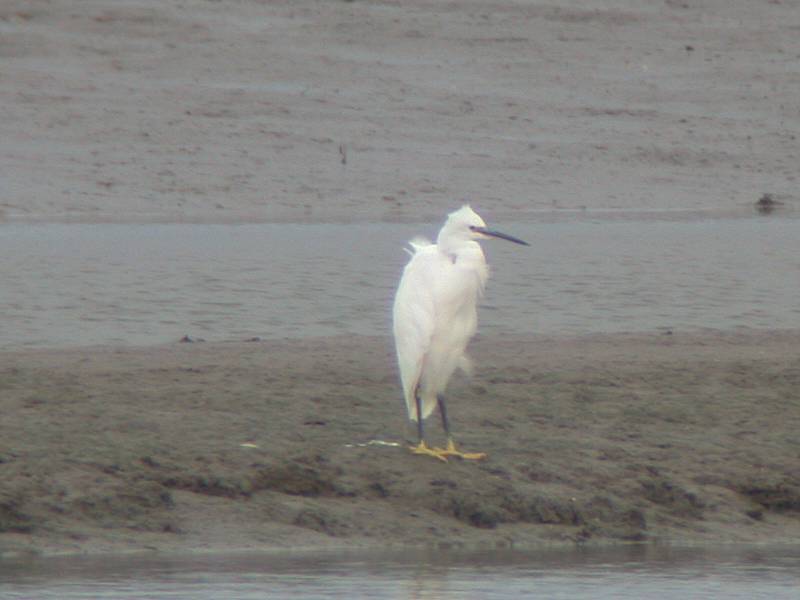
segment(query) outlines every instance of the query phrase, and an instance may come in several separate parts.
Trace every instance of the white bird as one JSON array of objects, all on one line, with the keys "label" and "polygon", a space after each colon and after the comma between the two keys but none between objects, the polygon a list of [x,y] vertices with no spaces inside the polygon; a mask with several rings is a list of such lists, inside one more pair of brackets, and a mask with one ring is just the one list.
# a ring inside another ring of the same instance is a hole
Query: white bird
[{"label": "white bird", "polygon": [[[405,268],[396,293],[393,310],[393,329],[402,384],[409,418],[417,423],[419,444],[411,447],[413,453],[433,456],[444,461],[450,456],[472,459],[486,458],[484,453],[463,453],[457,450],[451,436],[443,392],[457,367],[469,373],[470,363],[465,351],[468,343],[477,330],[477,303],[483,292],[488,275],[488,269],[481,246],[476,240],[499,238],[523,245],[528,243],[511,236],[487,229],[485,222],[467,205],[449,215],[434,244],[418,238],[411,241],[411,259]],[[423,421],[438,405],[448,448],[427,447],[423,435]]]}]

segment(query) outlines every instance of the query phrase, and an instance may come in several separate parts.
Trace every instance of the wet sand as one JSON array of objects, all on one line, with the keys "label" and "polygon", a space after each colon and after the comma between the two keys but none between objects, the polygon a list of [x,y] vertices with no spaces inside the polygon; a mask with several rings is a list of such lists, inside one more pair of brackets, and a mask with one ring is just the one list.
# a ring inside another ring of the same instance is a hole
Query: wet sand
[{"label": "wet sand", "polygon": [[[800,535],[800,414],[797,407],[800,333],[603,335],[580,338],[477,339],[472,353],[479,367],[472,381],[461,378],[452,383],[450,413],[463,448],[488,452],[485,462],[442,462],[410,454],[404,446],[414,441],[414,428],[406,422],[388,338],[342,337],[280,342],[186,343],[139,349],[103,348],[9,352],[0,355],[2,399],[0,546],[1,553],[230,550],[373,545],[512,546],[639,541],[695,543],[796,541]],[[432,443],[443,443],[436,419],[427,424]],[[370,444],[373,439],[402,446]]]}]

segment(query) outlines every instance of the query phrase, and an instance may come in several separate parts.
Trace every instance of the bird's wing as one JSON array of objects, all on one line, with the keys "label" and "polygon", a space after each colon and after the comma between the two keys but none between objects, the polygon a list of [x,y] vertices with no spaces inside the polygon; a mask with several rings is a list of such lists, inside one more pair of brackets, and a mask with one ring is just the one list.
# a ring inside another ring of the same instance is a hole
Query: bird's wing
[{"label": "bird's wing", "polygon": [[422,373],[423,360],[430,346],[435,324],[435,305],[431,281],[440,258],[435,246],[431,245],[424,246],[415,244],[413,257],[404,270],[395,298],[393,313],[395,341],[402,384],[410,418],[416,421],[416,410],[414,393]]}]

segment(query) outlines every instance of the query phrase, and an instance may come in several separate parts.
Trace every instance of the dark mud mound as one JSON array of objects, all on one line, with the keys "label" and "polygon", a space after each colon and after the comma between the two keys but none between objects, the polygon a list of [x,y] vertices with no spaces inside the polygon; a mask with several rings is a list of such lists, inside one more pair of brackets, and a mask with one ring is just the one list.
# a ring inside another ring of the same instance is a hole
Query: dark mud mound
[{"label": "dark mud mound", "polygon": [[[478,341],[473,350],[480,366],[473,383],[456,379],[451,390],[454,427],[463,449],[488,452],[487,460],[442,462],[409,453],[414,429],[407,425],[386,339],[336,338],[315,341],[247,344],[182,344],[158,349],[7,354],[0,376],[3,429],[0,469],[0,548],[90,551],[129,549],[254,548],[341,544],[507,545],[644,541],[772,541],[800,537],[800,480],[798,451],[800,366],[793,350],[800,341],[795,334],[704,336],[599,336],[578,340]],[[427,427],[432,444],[443,443],[435,418]]]}]

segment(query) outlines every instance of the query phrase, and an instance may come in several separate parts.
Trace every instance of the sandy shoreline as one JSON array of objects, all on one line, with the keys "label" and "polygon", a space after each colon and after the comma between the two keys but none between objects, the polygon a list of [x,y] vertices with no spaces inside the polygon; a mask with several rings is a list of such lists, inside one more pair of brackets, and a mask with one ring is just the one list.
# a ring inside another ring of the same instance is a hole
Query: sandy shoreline
[{"label": "sandy shoreline", "polygon": [[[388,338],[347,337],[278,342],[177,344],[150,348],[101,348],[7,352],[0,354],[3,421],[0,452],[0,554],[212,551],[378,545],[511,546],[639,541],[685,543],[792,542],[800,536],[800,480],[797,432],[800,428],[796,389],[800,389],[799,332],[688,335],[600,335],[581,338],[477,339],[471,351],[479,366],[474,379],[454,381],[451,392],[453,426],[465,448],[489,452],[486,462],[442,464],[391,446],[369,445],[371,439],[404,444],[413,439],[413,429],[406,423]],[[441,438],[437,421],[427,426],[435,442]]]}]

